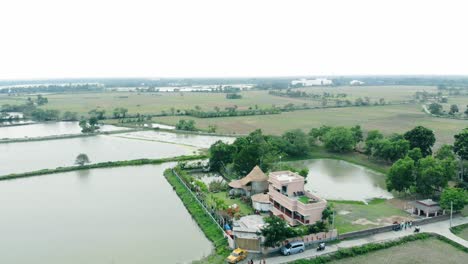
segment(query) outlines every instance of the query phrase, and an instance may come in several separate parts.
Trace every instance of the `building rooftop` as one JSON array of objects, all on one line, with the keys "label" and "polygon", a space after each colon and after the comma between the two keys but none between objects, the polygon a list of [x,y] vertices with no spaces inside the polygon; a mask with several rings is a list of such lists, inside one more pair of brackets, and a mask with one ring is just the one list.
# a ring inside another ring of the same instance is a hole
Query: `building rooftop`
[{"label": "building rooftop", "polygon": [[265,183],[268,179],[268,178],[263,172],[260,168],[259,166],[255,166],[249,174],[243,178],[238,180],[231,181],[228,185],[233,188],[241,188],[251,182],[260,182],[265,181]]},{"label": "building rooftop", "polygon": [[258,215],[250,215],[242,217],[241,218],[233,223],[233,231],[236,232],[245,232],[254,233],[259,232],[262,227],[263,227],[265,223],[262,216]]},{"label": "building rooftop", "polygon": [[424,200],[418,200],[417,203],[427,206],[438,206],[439,204],[431,199],[426,199]]},{"label": "building rooftop", "polygon": [[304,177],[301,176],[293,172],[289,171],[278,171],[276,172],[272,172],[269,174],[270,178],[272,178],[282,183],[292,182],[295,181],[304,181]]},{"label": "building rooftop", "polygon": [[270,203],[269,199],[269,195],[268,194],[258,193],[259,194],[252,195],[251,198],[253,202],[266,203]]}]

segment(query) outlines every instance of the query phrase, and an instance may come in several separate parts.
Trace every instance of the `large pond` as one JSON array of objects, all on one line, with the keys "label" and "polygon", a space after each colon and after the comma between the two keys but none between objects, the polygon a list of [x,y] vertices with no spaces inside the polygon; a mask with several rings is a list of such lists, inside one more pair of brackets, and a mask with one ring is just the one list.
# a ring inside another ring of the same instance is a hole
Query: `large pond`
[{"label": "large pond", "polygon": [[0,175],[31,171],[62,166],[72,166],[78,154],[83,153],[87,154],[92,163],[110,161],[127,160],[145,158],[155,158],[153,159],[172,157],[183,155],[191,155],[198,151],[198,148],[189,146],[155,141],[149,141],[121,138],[116,135],[97,135],[99,136],[55,140],[22,142],[0,144]]},{"label": "large pond", "polygon": [[186,263],[210,254],[212,246],[193,220],[180,200],[163,176],[164,169],[175,165],[167,163],[160,165],[99,169],[58,174],[0,182],[1,215],[0,220],[0,263],[31,264],[29,263],[66,264],[138,263],[142,264],[165,263]]},{"label": "large pond", "polygon": [[[38,123],[26,125],[16,126],[12,126],[0,127],[0,139],[11,138],[26,138],[50,136],[56,135],[75,134],[81,134],[81,129],[78,124],[78,122],[51,122],[49,123]],[[109,125],[102,125],[100,131],[109,131],[122,130],[127,128],[125,128]]]},{"label": "large pond", "polygon": [[237,138],[233,137],[229,137],[213,136],[206,135],[188,134],[176,133],[157,131],[137,131],[139,132],[134,132],[122,134],[115,135],[115,136],[127,138],[137,139],[149,141],[160,141],[173,143],[178,144],[182,144],[196,147],[201,148],[208,148],[214,143],[219,140],[228,143],[232,143]]},{"label": "large pond", "polygon": [[314,159],[312,160],[293,162],[292,166],[307,167],[309,172],[305,189],[310,191],[326,199],[343,200],[357,200],[361,201],[368,200],[375,198],[392,198],[392,194],[385,190],[384,182],[385,176],[382,174],[358,165],[339,160],[327,159]]}]

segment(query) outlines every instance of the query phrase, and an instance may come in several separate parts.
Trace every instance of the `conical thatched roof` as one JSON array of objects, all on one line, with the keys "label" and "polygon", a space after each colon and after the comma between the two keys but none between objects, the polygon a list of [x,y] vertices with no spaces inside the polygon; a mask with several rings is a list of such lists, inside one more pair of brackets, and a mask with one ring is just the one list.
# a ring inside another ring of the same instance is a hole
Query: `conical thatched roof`
[{"label": "conical thatched roof", "polygon": [[238,189],[243,187],[241,181],[242,180],[234,180],[232,181],[228,184],[231,188]]},{"label": "conical thatched roof", "polygon": [[259,166],[255,166],[249,174],[240,180],[243,185],[247,185],[250,182],[257,182],[268,181],[268,176],[264,174],[264,173],[260,168]]},{"label": "conical thatched roof", "polygon": [[241,188],[246,185],[250,182],[259,182],[266,181],[268,180],[268,176],[264,174],[264,173],[260,168],[259,166],[255,166],[249,174],[243,178],[238,180],[232,181],[229,184],[230,187],[235,188]]}]

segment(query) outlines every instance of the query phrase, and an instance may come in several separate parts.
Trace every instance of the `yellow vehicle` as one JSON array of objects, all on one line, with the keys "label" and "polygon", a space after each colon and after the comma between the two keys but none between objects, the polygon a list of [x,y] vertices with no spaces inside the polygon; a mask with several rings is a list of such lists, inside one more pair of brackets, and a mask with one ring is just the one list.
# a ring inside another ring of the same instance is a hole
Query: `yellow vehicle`
[{"label": "yellow vehicle", "polygon": [[227,262],[230,263],[237,263],[243,260],[247,257],[248,253],[247,251],[239,248],[236,248],[227,258]]}]

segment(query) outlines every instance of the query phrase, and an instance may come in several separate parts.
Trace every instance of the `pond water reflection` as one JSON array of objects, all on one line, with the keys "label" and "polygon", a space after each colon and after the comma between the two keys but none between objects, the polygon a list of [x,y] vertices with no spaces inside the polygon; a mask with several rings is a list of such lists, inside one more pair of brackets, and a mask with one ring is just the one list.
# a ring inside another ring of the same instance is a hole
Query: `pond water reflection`
[{"label": "pond water reflection", "polygon": [[[81,134],[81,129],[78,124],[78,122],[50,122],[48,123],[36,123],[27,125],[15,126],[10,126],[0,127],[0,139],[11,138],[26,138],[41,137],[57,135],[74,134]],[[128,128],[119,127],[111,125],[102,125],[99,131],[107,131],[124,130]]]},{"label": "pond water reflection", "polygon": [[299,167],[305,167],[309,168],[309,172],[305,189],[310,191],[326,199],[347,200],[369,200],[373,198],[393,198],[392,194],[385,190],[384,175],[361,166],[350,163],[345,161],[329,159],[314,159],[305,161],[292,162],[291,165]]}]

